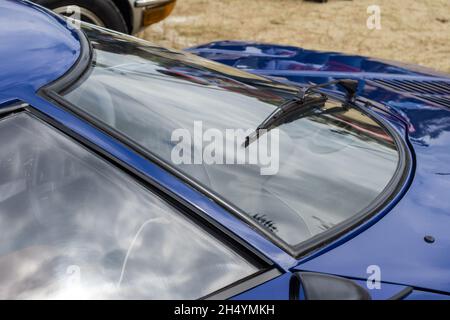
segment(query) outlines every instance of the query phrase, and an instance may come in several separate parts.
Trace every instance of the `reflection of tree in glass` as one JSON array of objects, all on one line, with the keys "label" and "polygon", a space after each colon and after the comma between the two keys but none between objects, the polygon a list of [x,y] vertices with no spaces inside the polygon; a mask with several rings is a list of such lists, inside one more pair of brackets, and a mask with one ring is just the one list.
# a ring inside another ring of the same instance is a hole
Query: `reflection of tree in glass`
[{"label": "reflection of tree in glass", "polygon": [[335,129],[330,129],[331,132],[345,136],[351,136],[361,141],[367,142],[374,141],[390,149],[396,149],[395,144],[389,134],[380,126],[375,123],[374,124],[366,123],[357,119],[350,117],[344,114],[342,115],[337,115],[313,116],[309,118],[309,120],[329,126],[334,125]]}]

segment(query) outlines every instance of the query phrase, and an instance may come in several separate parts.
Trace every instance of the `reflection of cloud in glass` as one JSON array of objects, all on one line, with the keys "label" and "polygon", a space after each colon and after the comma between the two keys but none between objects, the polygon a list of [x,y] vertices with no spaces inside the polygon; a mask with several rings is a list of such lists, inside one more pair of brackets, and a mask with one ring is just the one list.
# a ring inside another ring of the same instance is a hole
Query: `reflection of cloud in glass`
[{"label": "reflection of cloud in glass", "polygon": [[[83,298],[99,299],[108,298],[160,298],[164,299],[197,298],[212,292],[255,272],[256,268],[170,207],[125,175],[28,115],[20,115],[0,121],[0,135],[3,147],[0,156],[0,187],[19,180],[25,187],[17,188],[0,202],[0,298]],[[79,267],[79,281],[71,281],[73,274],[67,271],[70,266]]]},{"label": "reflection of cloud in glass", "polygon": [[[280,126],[280,168],[277,175],[261,177],[259,167],[252,165],[179,165],[179,169],[193,177],[241,209],[263,226],[290,244],[294,245],[330,228],[360,212],[373,202],[390,181],[397,167],[398,155],[391,136],[375,121],[357,109],[351,108],[333,115],[320,115],[308,116]],[[152,48],[145,50],[131,42],[124,47],[116,47],[114,37],[102,32],[88,31],[89,36],[95,40],[100,37],[96,46],[97,59],[90,75],[81,85],[65,96],[69,101],[113,127],[171,164],[171,152],[176,142],[169,141],[173,131],[180,128],[189,130],[193,136],[193,121],[202,121],[203,130],[213,128],[223,132],[227,129],[254,129],[287,97],[292,97],[290,92],[256,81],[244,80],[224,69],[217,72],[202,60],[180,53],[160,52]],[[324,107],[331,108],[339,106],[339,102],[330,99]],[[230,146],[223,148],[225,153],[230,150]],[[225,159],[227,154],[218,156]]]}]

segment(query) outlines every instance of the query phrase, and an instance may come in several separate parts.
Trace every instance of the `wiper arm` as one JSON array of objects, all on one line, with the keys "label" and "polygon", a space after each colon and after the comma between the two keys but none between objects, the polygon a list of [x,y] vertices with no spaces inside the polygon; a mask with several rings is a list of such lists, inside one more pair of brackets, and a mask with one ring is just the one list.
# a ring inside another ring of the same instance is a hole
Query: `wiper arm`
[{"label": "wiper arm", "polygon": [[301,99],[297,97],[290,100],[281,105],[281,106],[270,114],[256,129],[256,130],[246,137],[243,146],[246,148],[251,143],[258,139],[262,134],[266,133],[276,127],[302,117],[308,114],[313,110],[317,108],[322,108],[328,99],[326,95],[321,94],[318,96],[307,97]]},{"label": "wiper arm", "polygon": [[[309,86],[299,92],[297,96],[281,105],[279,108],[274,111],[257,127],[255,131],[246,137],[243,145],[245,148],[251,143],[259,138],[261,134],[266,133],[272,129],[283,124],[289,123],[311,114],[311,112],[317,111],[313,114],[329,114],[341,111],[348,108],[348,103],[354,101],[356,95],[358,84],[358,80],[346,79],[345,79],[328,82],[323,84]],[[340,107],[336,107],[322,111],[322,109],[328,99],[328,96],[320,92],[315,91],[314,89],[336,84],[343,86],[342,87],[346,90],[347,94],[345,103]]]},{"label": "wiper arm", "polygon": [[311,85],[303,89],[299,94],[300,98],[304,98],[305,97],[316,89],[319,88],[326,87],[331,85],[336,84],[340,85],[346,92],[346,102],[352,102],[355,100],[356,94],[358,88],[358,84],[359,84],[358,80],[350,79],[339,79],[341,80],[336,80],[328,82],[321,84]]}]

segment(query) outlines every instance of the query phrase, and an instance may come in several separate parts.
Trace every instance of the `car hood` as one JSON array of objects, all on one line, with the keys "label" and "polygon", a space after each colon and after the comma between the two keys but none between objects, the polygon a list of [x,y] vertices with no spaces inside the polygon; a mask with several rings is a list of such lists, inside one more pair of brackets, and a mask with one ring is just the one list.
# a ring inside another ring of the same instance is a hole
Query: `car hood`
[{"label": "car hood", "polygon": [[[395,110],[407,122],[408,134],[407,140],[414,155],[414,169],[409,188],[400,201],[378,222],[360,234],[337,247],[300,264],[299,268],[364,278],[368,277],[367,268],[372,265],[380,266],[382,280],[386,282],[405,284],[420,288],[446,292],[450,292],[450,208],[450,108],[444,104],[449,92],[424,95],[402,88],[403,81],[386,79],[381,82],[366,80],[361,95]],[[436,83],[450,91],[450,82],[441,80],[421,79],[413,84],[431,91]],[[429,235],[435,240],[432,244],[424,240]],[[444,99],[443,103],[438,103],[439,99]]]},{"label": "car hood", "polygon": [[[378,266],[381,272],[381,282],[401,284],[438,292],[450,293],[450,103],[450,78],[445,74],[421,67],[358,56],[327,52],[320,52],[292,47],[250,43],[223,41],[189,49],[192,53],[257,74],[296,84],[321,83],[338,78],[352,78],[360,80],[359,95],[380,105],[393,114],[405,124],[407,135],[405,139],[413,155],[413,170],[408,188],[399,201],[392,204],[391,210],[378,221],[352,237],[342,238],[326,248],[300,260],[296,270],[304,270],[334,274],[367,280],[373,265]],[[430,235],[435,241],[431,243],[424,240]],[[391,119],[394,125],[399,122]]]}]

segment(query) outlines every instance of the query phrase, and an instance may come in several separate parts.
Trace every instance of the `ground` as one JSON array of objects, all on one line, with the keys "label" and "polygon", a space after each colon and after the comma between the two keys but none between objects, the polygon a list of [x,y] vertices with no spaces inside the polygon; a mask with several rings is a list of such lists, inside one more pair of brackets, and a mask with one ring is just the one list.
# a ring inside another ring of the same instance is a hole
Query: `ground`
[{"label": "ground", "polygon": [[[361,0],[347,1],[331,0],[323,4],[298,0],[178,0],[175,10],[169,18],[142,31],[140,36],[153,42],[169,47],[182,48],[217,40],[245,40],[293,45],[311,49],[337,51],[419,64],[450,73],[450,0]],[[375,4],[381,8],[381,30],[369,29],[366,22],[369,17],[367,7]]]}]

